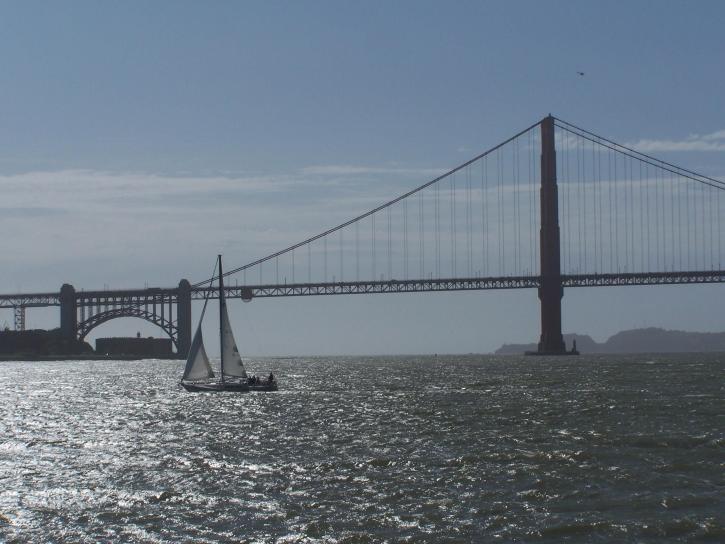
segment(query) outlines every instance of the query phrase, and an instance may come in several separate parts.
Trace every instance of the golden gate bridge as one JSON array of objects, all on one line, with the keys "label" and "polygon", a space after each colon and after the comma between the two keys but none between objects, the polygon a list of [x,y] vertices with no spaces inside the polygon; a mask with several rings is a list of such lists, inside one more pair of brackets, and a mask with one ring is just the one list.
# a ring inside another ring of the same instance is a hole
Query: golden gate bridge
[{"label": "golden gate bridge", "polygon": [[[723,266],[722,198],[724,182],[637,151],[550,115],[492,148],[436,178],[350,220],[224,274],[235,278],[237,284],[225,286],[227,297],[244,299],[274,297],[537,288],[541,307],[541,333],[538,350],[542,354],[558,354],[566,352],[561,330],[561,304],[564,288],[725,282]],[[24,330],[27,308],[59,306],[61,335],[82,340],[96,327],[115,318],[137,317],[158,325],[171,338],[182,358],[189,350],[192,326],[192,301],[216,296],[213,277],[192,284],[184,279],[175,287],[92,291],[79,291],[67,283],[58,292],[0,294],[0,308],[13,308],[16,330]]]}]

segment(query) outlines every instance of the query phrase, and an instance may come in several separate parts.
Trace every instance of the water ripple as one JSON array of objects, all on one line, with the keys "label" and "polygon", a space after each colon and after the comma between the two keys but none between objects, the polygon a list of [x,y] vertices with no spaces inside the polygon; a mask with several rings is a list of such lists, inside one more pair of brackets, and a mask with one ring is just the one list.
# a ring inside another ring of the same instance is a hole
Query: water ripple
[{"label": "water ripple", "polygon": [[592,541],[658,542],[662,541],[725,540],[724,386],[725,366],[718,355],[651,357],[589,357],[541,360],[479,356],[273,359],[253,361],[250,366],[281,376],[283,389],[273,394],[188,394],[177,386],[181,362],[156,361],[0,363],[1,406],[0,425],[0,540],[11,542],[463,542],[492,540],[537,542]]}]

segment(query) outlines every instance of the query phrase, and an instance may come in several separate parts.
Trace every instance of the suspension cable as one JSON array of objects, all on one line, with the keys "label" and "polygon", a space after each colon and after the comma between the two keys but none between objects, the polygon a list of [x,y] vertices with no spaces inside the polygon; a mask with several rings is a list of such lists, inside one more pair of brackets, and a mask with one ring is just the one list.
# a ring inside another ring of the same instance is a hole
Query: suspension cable
[{"label": "suspension cable", "polygon": [[[264,262],[280,256],[295,249],[315,241],[376,213],[377,212],[390,207],[398,202],[431,186],[501,148],[539,125],[540,120],[497,145],[480,154],[468,161],[456,167],[426,183],[375,208],[352,219],[277,252],[237,268],[222,273],[225,277],[255,266]],[[192,287],[199,287],[213,282],[216,278],[213,277],[193,284]]]},{"label": "suspension cable", "polygon": [[675,165],[652,156],[643,153],[631,148],[615,142],[562,120],[558,118],[554,118],[558,127],[571,133],[633,158],[663,169],[675,174],[703,184],[712,186],[718,189],[725,190],[725,181],[718,180]]}]

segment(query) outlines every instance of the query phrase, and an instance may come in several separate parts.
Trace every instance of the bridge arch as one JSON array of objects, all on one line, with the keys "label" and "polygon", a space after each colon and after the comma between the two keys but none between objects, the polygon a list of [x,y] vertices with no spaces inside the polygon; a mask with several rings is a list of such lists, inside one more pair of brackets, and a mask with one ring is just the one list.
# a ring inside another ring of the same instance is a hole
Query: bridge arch
[{"label": "bridge arch", "polygon": [[148,311],[140,307],[125,307],[112,309],[92,315],[87,319],[78,323],[78,339],[83,341],[88,334],[95,328],[111,320],[119,318],[131,317],[143,319],[161,328],[169,337],[178,351],[178,328],[176,323],[166,318],[163,318],[157,314]]}]

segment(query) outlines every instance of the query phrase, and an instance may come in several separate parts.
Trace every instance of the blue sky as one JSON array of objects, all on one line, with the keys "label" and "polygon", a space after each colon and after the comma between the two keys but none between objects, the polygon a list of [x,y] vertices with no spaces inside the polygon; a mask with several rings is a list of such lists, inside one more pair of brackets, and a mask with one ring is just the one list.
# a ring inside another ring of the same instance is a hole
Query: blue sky
[{"label": "blue sky", "polygon": [[[65,281],[86,288],[176,284],[181,277],[204,278],[216,254],[223,251],[228,267],[242,264],[327,228],[425,181],[551,113],[621,142],[648,142],[650,152],[711,176],[725,177],[725,151],[722,147],[725,40],[722,35],[725,6],[719,2],[629,2],[620,6],[597,2],[23,2],[0,5],[0,184],[4,194],[0,218],[4,264],[0,273],[1,292],[55,290]],[[256,329],[247,338],[254,353],[468,352],[493,350],[503,342],[533,340],[538,335],[538,306],[534,292],[521,292],[261,301],[235,309],[241,326]],[[720,287],[569,290],[565,297],[565,329],[602,338],[622,328],[650,325],[688,329],[725,330],[725,320],[714,306]],[[122,320],[97,329],[100,335],[154,328]],[[53,326],[54,312],[30,311],[30,326]],[[721,142],[713,146],[682,145],[692,141]]]}]

